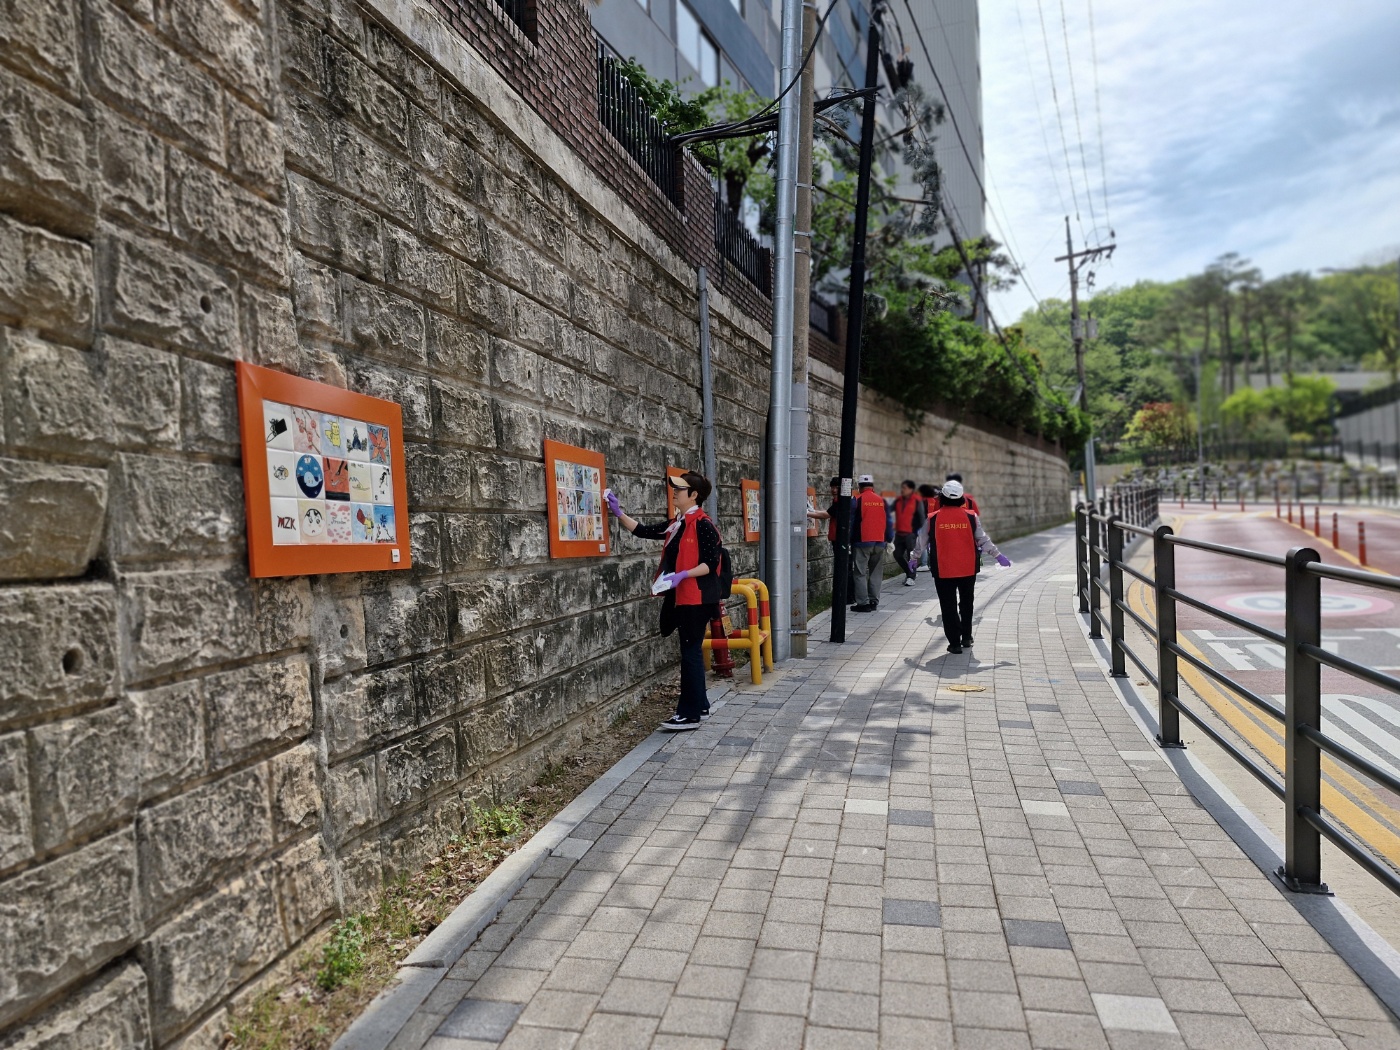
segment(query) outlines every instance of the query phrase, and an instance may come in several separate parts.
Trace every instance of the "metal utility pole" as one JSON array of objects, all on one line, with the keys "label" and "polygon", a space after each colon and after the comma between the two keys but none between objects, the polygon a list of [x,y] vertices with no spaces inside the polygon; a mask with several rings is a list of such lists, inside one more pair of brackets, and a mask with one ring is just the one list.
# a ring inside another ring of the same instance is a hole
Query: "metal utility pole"
[{"label": "metal utility pole", "polygon": [[876,96],[878,86],[880,25],[883,8],[882,0],[875,0],[871,13],[866,61],[866,91],[862,112],[858,179],[848,300],[848,314],[839,459],[840,484],[831,619],[831,642],[845,642],[846,607],[851,559],[851,510],[855,444],[855,431],[859,389],[865,278],[865,252],[874,144]]},{"label": "metal utility pole", "polygon": [[[1079,383],[1079,408],[1088,416],[1088,395],[1085,365],[1084,328],[1079,315],[1078,291],[1079,271],[1087,263],[1110,257],[1116,247],[1115,243],[1074,252],[1069,216],[1065,216],[1067,254],[1054,260],[1067,262],[1070,274],[1072,335]],[[1086,486],[1090,496],[1089,503],[1093,506],[1097,499],[1097,492],[1095,474],[1094,439],[1091,431],[1085,447],[1085,464]]]},{"label": "metal utility pole", "polygon": [[[769,424],[767,582],[769,588],[773,659],[776,663],[787,660],[791,653],[791,591],[790,496],[790,420],[792,392],[794,233],[800,94],[789,89],[780,100],[776,161],[776,216],[774,242],[775,275],[772,301],[773,313]],[[798,76],[801,59],[802,0],[783,0],[781,38],[782,66],[780,84],[786,88]]]},{"label": "metal utility pole", "polygon": [[[792,348],[792,385],[790,441],[791,613],[791,656],[801,658],[807,656],[808,604],[808,546],[806,509],[809,468],[808,441],[808,350],[810,322],[812,195],[812,156],[814,109],[814,64],[809,61],[803,66],[800,83],[794,251],[793,331]],[[815,42],[816,10],[812,0],[803,0],[801,55],[807,56]]]},{"label": "metal utility pole", "polygon": [[699,266],[697,274],[698,286],[702,392],[702,456],[705,475],[712,483],[712,490],[704,511],[714,520],[718,520],[716,483],[717,473],[716,461],[712,371],[707,270],[705,266]]}]

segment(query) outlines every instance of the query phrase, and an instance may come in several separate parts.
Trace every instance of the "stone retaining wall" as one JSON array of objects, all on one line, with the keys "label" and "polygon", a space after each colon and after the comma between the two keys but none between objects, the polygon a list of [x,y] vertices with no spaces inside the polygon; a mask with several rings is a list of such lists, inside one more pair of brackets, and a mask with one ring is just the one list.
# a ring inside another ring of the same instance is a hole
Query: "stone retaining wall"
[{"label": "stone retaining wall", "polygon": [[[622,536],[609,560],[550,562],[546,551],[542,438],[601,448],[625,504],[645,518],[663,515],[662,468],[700,460],[695,273],[690,263],[557,135],[425,0],[5,0],[0,28],[0,582],[0,1047],[219,1045],[228,1004],[328,920],[368,899],[388,876],[420,866],[465,823],[472,798],[518,786],[675,662],[674,643],[658,639],[647,587],[656,549]],[[249,581],[232,364],[242,358],[401,402],[407,443],[413,569],[407,572]],[[750,288],[713,295],[722,525],[743,571],[756,568],[756,546],[738,542],[739,479],[758,476],[767,396],[767,329]],[[960,428],[948,446],[983,501],[1016,491],[1016,444]],[[930,427],[901,449],[896,412],[867,401],[868,460],[882,476],[946,462]],[[814,375],[814,482],[832,471],[839,406],[831,372]]]}]

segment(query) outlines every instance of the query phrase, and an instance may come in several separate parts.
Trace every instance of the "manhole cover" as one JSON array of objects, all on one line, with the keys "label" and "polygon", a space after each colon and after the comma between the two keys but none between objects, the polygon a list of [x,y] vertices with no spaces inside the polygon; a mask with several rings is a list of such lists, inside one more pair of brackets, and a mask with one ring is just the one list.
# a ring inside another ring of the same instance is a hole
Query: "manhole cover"
[{"label": "manhole cover", "polygon": [[986,691],[987,687],[983,685],[952,685],[947,687],[950,691],[957,692],[966,693]]}]

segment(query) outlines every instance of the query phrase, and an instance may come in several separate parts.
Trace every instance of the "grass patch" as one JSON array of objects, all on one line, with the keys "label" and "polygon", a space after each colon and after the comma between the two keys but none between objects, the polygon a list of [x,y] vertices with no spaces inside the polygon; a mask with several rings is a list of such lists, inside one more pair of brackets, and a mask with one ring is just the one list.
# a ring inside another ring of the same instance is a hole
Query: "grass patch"
[{"label": "grass patch", "polygon": [[673,680],[649,692],[634,708],[620,712],[605,730],[587,737],[581,746],[547,768],[519,798],[471,805],[471,826],[449,841],[424,869],[391,882],[371,907],[335,922],[321,941],[298,955],[286,979],[263,990],[231,1011],[225,1045],[245,1050],[327,1050],[378,993],[394,980],[398,963],[507,857],[674,711],[677,684]]}]

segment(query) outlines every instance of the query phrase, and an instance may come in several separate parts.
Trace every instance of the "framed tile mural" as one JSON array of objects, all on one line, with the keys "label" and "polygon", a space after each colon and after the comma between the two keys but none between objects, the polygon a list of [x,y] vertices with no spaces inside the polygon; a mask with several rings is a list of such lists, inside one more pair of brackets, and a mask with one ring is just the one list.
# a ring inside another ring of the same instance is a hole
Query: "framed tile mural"
[{"label": "framed tile mural", "polygon": [[544,449],[550,552],[551,558],[598,557],[610,552],[610,534],[607,508],[603,498],[606,482],[604,455],[589,450],[546,439]]},{"label": "framed tile mural", "polygon": [[237,373],[250,574],[261,577],[404,569],[411,567],[401,407],[397,404],[240,361]]},{"label": "framed tile mural", "polygon": [[757,480],[741,479],[740,486],[741,490],[744,534],[745,542],[756,542],[760,539],[762,522],[760,492],[760,484]]}]

